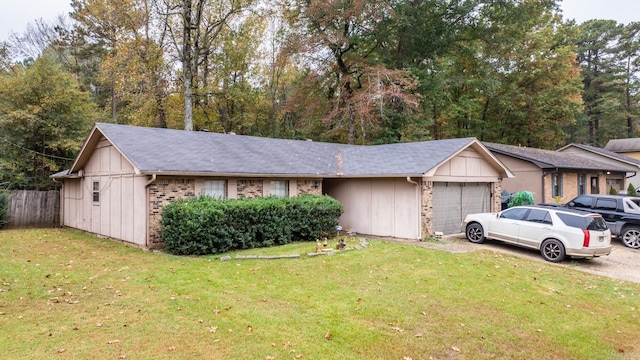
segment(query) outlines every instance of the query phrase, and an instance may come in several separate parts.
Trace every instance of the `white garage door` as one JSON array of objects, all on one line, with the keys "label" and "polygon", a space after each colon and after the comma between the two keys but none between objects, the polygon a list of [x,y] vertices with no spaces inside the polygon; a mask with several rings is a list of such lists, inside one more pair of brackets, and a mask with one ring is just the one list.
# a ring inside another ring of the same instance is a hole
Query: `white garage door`
[{"label": "white garage door", "polygon": [[433,217],[434,231],[441,232],[444,234],[451,234],[460,232],[460,225],[463,219],[466,214],[490,211],[491,197],[490,183],[466,183],[444,182],[435,182],[433,188]]}]

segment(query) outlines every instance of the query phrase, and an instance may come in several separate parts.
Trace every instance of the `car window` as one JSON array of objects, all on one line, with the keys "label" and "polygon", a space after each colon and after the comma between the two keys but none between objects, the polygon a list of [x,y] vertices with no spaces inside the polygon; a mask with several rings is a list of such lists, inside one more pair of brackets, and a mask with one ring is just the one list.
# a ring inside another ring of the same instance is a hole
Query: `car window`
[{"label": "car window", "polygon": [[528,208],[512,208],[507,210],[506,210],[501,213],[500,218],[512,219],[517,220],[523,220],[529,210]]},{"label": "car window", "polygon": [[588,231],[589,230],[603,231],[607,229],[608,228],[606,223],[603,217],[599,216],[593,216],[591,217],[587,217],[588,223],[586,227]]},{"label": "car window", "polygon": [[639,202],[640,204],[640,198],[629,198],[624,200],[623,205],[624,203],[624,211],[628,213],[631,213],[640,214],[640,207]]},{"label": "car window", "polygon": [[540,209],[531,209],[526,219],[528,221],[546,224],[552,224],[552,221],[550,216],[549,211]]},{"label": "car window", "polygon": [[571,201],[575,207],[585,207],[589,208],[591,207],[593,202],[591,197],[585,196],[580,196]]},{"label": "car window", "polygon": [[593,230],[602,231],[607,229],[607,225],[602,216],[581,216],[564,213],[557,213],[558,218],[566,225],[572,227],[579,228],[585,230]]},{"label": "car window", "polygon": [[617,203],[616,199],[608,199],[604,198],[602,199],[596,199],[596,204],[595,209],[600,210],[604,210],[615,211],[617,208]]}]

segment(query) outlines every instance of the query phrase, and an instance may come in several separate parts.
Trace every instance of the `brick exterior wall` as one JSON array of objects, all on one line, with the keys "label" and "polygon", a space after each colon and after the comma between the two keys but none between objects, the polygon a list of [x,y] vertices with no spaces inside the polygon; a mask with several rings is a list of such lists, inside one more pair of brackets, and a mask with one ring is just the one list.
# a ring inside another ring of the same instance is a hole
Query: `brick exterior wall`
[{"label": "brick exterior wall", "polygon": [[322,195],[322,180],[297,180],[297,190],[298,194],[303,194]]},{"label": "brick exterior wall", "polygon": [[249,198],[262,197],[264,193],[263,190],[263,180],[245,179],[237,179],[237,189],[238,199]]},{"label": "brick exterior wall", "polygon": [[421,210],[421,224],[422,232],[421,236],[423,239],[432,236],[434,232],[433,227],[433,182],[429,181],[421,180],[421,202],[420,206]]},{"label": "brick exterior wall", "polygon": [[[553,203],[557,202],[564,203],[578,196],[578,173],[562,173],[562,186],[563,190],[562,195],[559,199],[555,199],[552,195],[552,174],[546,174],[544,177],[544,192],[542,202],[545,203]],[[585,180],[585,193],[591,193],[591,184],[590,186],[591,177],[596,176],[598,177],[599,191],[600,194],[608,194],[610,190],[606,183],[606,174],[601,174],[587,173]]]},{"label": "brick exterior wall", "polygon": [[161,248],[162,244],[159,235],[162,207],[178,199],[194,198],[196,196],[195,191],[195,179],[165,178],[159,178],[153,183],[148,186],[149,196],[149,208],[148,239],[147,244],[149,248]]},{"label": "brick exterior wall", "polygon": [[498,181],[493,183],[493,194],[492,192],[493,199],[492,208],[489,210],[492,212],[497,212],[501,210],[502,204],[501,199],[502,187],[501,182]]}]

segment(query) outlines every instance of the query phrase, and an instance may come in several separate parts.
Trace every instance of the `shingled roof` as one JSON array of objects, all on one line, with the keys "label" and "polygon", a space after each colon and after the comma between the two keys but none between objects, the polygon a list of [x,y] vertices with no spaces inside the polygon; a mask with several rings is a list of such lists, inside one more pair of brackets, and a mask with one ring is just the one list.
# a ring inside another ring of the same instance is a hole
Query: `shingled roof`
[{"label": "shingled roof", "polygon": [[[344,176],[358,177],[377,176],[421,176],[470,146],[487,153],[487,157],[494,157],[474,138],[467,138],[396,144],[365,146],[296,140],[290,140],[205,132],[200,132],[97,123],[88,137],[68,174],[76,172],[84,167],[97,143],[103,135],[140,173],[176,175],[231,175],[308,176],[339,177]],[[502,166],[498,160],[494,158],[495,166]],[[53,176],[63,177],[60,173]]]},{"label": "shingled roof", "polygon": [[604,149],[609,151],[616,152],[640,152],[640,138],[626,138],[624,139],[613,139],[609,140]]},{"label": "shingled roof", "polygon": [[636,167],[640,167],[640,160],[636,159],[611,151],[601,148],[593,146],[581,144],[571,143],[557,150],[558,151],[562,151],[571,147],[575,147],[589,152],[620,161],[621,162],[629,164]]},{"label": "shingled roof", "polygon": [[525,147],[483,142],[486,148],[494,152],[531,162],[542,169],[568,169],[591,170],[606,171],[629,172],[636,171],[632,168],[609,164],[588,158],[556,151]]}]

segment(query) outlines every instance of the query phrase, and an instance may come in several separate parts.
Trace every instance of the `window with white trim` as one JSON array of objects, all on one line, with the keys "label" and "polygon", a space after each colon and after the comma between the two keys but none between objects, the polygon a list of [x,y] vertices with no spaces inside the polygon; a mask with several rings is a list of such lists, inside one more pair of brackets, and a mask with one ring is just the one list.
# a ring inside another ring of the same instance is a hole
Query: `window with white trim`
[{"label": "window with white trim", "polygon": [[226,199],[226,180],[205,180],[204,193],[206,195],[212,197],[216,199]]},{"label": "window with white trim", "polygon": [[94,203],[98,203],[100,199],[100,185],[99,181],[93,181],[92,186],[92,200]]},{"label": "window with white trim", "polygon": [[274,180],[276,181],[271,181],[270,186],[270,195],[272,196],[283,197],[288,197],[288,181],[280,180]]}]

